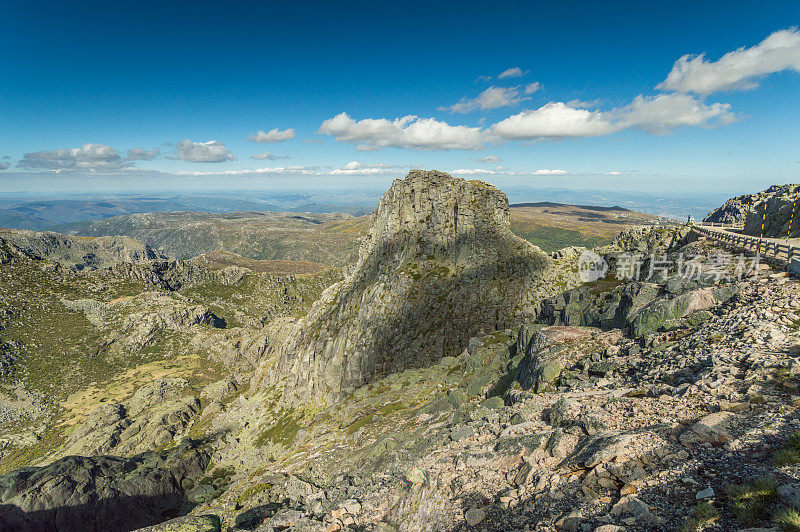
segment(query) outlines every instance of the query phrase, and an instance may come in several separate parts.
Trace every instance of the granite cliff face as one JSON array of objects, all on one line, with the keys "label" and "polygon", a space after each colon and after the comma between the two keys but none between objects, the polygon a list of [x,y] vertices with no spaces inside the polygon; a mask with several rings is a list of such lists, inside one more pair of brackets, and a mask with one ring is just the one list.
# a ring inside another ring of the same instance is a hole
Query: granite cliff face
[{"label": "granite cliff face", "polygon": [[[766,205],[766,218],[763,231],[765,237],[786,237],[790,227],[790,222],[793,204],[800,189],[800,185],[793,184],[774,185],[767,189],[758,193],[739,196],[726,201],[722,206],[709,213],[704,220],[708,222],[725,223],[740,223],[745,225],[744,232],[749,235],[759,236],[762,231],[762,223]],[[797,237],[800,233],[800,224],[794,223],[791,228],[791,237]]]},{"label": "granite cliff face", "polygon": [[397,179],[381,200],[372,227],[361,246],[358,261],[343,281],[327,289],[306,318],[298,323],[293,338],[279,350],[277,361],[264,364],[255,381],[273,384],[285,378],[285,399],[292,403],[315,401],[324,404],[337,401],[347,391],[390,373],[429,365],[445,356],[461,353],[471,337],[486,332],[510,327],[534,316],[539,300],[557,290],[578,284],[576,274],[557,270],[548,254],[510,233],[508,201],[504,193],[488,183],[454,178],[441,172],[412,170],[404,180]]}]

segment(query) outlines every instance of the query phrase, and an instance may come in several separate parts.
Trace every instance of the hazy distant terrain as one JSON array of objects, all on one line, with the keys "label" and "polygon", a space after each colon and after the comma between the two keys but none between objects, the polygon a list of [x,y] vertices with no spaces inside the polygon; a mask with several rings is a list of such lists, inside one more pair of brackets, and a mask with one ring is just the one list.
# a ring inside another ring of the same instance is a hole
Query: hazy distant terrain
[{"label": "hazy distant terrain", "polygon": [[160,213],[184,211],[218,213],[250,211],[311,212],[339,212],[360,215],[373,211],[379,197],[378,193],[364,195],[355,193],[322,195],[298,192],[281,193],[241,192],[236,194],[212,192],[208,193],[172,193],[104,195],[83,195],[67,198],[27,197],[23,196],[0,198],[0,227],[22,229],[63,231],[65,225],[77,222],[104,219],[121,215],[141,213]]},{"label": "hazy distant terrain", "polygon": [[[368,214],[376,208],[383,190],[377,183],[375,189],[324,191],[256,191],[162,192],[146,194],[88,194],[54,197],[23,195],[0,197],[0,227],[22,229],[64,231],[67,224],[104,219],[122,215],[148,213],[189,212],[224,213],[255,211],[328,213],[333,212],[346,213],[356,216]],[[702,194],[690,197],[667,196],[651,194],[609,191],[550,189],[516,186],[507,189],[512,204],[551,202],[569,204],[619,206],[626,209],[684,220],[689,214],[700,220],[712,209],[728,198],[730,194]]]}]

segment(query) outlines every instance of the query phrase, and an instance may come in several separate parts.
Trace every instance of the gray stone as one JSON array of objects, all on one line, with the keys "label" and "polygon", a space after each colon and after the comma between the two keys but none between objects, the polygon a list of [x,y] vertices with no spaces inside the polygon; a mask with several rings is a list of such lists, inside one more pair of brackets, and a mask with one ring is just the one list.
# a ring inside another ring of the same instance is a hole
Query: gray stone
[{"label": "gray stone", "polygon": [[713,488],[710,487],[705,489],[698,492],[697,492],[696,496],[696,500],[701,500],[708,499],[714,497],[714,492]]},{"label": "gray stone", "polygon": [[476,526],[482,522],[486,517],[486,512],[481,508],[470,508],[465,514],[465,521],[468,526]]},{"label": "gray stone", "polygon": [[455,441],[459,441],[470,437],[475,434],[475,429],[468,425],[462,425],[451,430],[450,435],[451,440]]},{"label": "gray stone", "polygon": [[795,508],[800,509],[800,483],[791,483],[782,485],[777,488],[777,491],[782,500],[788,505]]}]

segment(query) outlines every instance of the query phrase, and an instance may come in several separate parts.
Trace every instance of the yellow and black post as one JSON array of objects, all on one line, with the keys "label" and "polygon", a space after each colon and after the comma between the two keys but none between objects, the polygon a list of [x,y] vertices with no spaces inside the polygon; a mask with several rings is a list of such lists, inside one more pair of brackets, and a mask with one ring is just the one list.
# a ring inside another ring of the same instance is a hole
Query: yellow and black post
[{"label": "yellow and black post", "polygon": [[789,227],[787,231],[787,240],[789,240],[792,228],[793,222],[793,216],[794,218],[797,203],[798,195],[799,194],[800,194],[796,188],[795,195],[792,210],[790,218]]}]

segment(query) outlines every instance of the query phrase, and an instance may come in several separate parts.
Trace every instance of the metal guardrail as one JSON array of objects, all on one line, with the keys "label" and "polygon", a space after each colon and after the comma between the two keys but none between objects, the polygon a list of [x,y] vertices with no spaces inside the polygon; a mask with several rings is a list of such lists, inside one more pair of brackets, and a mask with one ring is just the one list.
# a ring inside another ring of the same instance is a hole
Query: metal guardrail
[{"label": "metal guardrail", "polygon": [[744,230],[744,224],[731,224],[708,222],[694,222],[691,224],[695,226],[708,227],[716,227],[729,229]]},{"label": "metal guardrail", "polygon": [[774,240],[768,239],[762,239],[757,237],[746,235],[729,233],[729,232],[716,230],[706,224],[692,224],[692,229],[711,238],[748,251],[759,252],[764,256],[789,263],[794,258],[800,258],[800,247],[795,246],[787,243],[779,243]]}]

